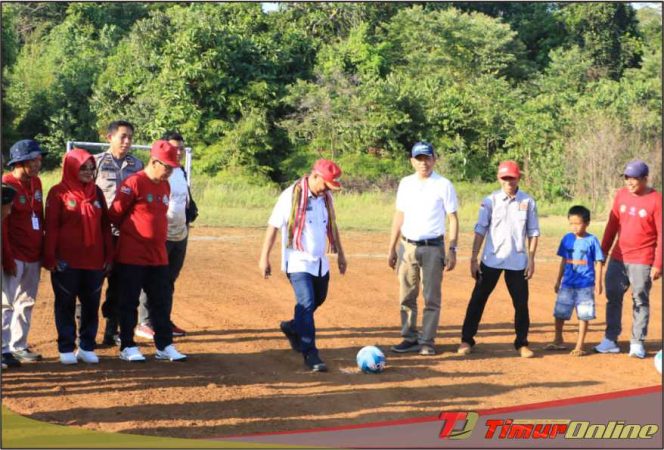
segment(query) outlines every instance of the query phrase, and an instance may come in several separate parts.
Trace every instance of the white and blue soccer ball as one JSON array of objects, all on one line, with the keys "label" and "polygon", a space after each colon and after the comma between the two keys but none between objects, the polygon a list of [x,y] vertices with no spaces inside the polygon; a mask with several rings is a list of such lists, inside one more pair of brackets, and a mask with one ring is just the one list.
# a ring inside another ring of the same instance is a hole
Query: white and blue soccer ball
[{"label": "white and blue soccer ball", "polygon": [[386,359],[384,354],[377,346],[364,346],[357,354],[356,361],[360,370],[365,373],[379,373],[384,370],[386,363]]},{"label": "white and blue soccer ball", "polygon": [[662,371],[662,350],[659,350],[655,356],[654,359],[654,364],[657,370],[661,375]]}]

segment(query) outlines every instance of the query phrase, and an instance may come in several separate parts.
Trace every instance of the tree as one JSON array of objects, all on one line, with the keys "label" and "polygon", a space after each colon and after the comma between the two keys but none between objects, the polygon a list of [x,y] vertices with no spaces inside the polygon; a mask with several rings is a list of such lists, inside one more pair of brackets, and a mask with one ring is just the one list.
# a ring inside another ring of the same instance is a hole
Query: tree
[{"label": "tree", "polygon": [[556,18],[555,14],[558,8],[556,3],[552,2],[452,2],[452,5],[462,11],[476,11],[501,20],[509,25],[517,34],[518,39],[525,45],[526,52],[524,58],[532,64],[532,68],[540,71],[548,65],[550,51],[565,43],[565,31],[563,26]]},{"label": "tree", "polygon": [[572,3],[562,4],[559,14],[569,34],[569,41],[579,46],[593,61],[593,77],[596,79],[607,76],[615,80],[619,79],[626,68],[639,67],[642,51],[642,44],[635,12],[631,5],[627,3],[601,3],[589,2],[587,3]]},{"label": "tree", "polygon": [[[108,54],[124,31],[119,30],[116,24],[126,25],[141,15],[143,10],[140,5],[86,4],[74,3],[68,6],[64,20],[57,25],[47,22],[48,34],[32,38],[22,47],[14,65],[6,71],[6,96],[4,105],[9,109],[7,117],[11,119],[9,123],[16,136],[34,138],[40,141],[49,153],[46,162],[47,167],[59,164],[67,140],[98,140],[95,128],[95,114],[90,110],[89,101],[97,74],[102,71]],[[27,9],[22,11],[40,11],[35,5],[33,10]]]}]

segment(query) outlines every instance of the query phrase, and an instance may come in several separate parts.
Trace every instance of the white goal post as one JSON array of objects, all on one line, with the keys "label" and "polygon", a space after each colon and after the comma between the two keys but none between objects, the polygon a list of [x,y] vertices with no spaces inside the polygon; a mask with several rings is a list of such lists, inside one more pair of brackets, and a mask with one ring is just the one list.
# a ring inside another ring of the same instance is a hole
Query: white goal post
[{"label": "white goal post", "polygon": [[[98,142],[70,141],[66,141],[66,151],[69,152],[75,147],[88,147],[99,148],[102,152],[111,145],[107,142],[106,143]],[[191,182],[192,148],[190,147],[185,147],[185,171],[187,175],[187,183],[191,188]],[[130,150],[150,150],[152,146],[148,145],[132,145]]]}]

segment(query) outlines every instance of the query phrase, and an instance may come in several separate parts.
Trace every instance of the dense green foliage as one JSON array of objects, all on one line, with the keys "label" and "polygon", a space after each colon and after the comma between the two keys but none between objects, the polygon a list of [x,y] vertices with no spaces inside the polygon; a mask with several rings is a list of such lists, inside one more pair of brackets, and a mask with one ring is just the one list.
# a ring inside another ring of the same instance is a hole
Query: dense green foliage
[{"label": "dense green foliage", "polygon": [[18,138],[37,137],[50,152],[48,165],[55,166],[67,140],[102,140],[109,121],[123,118],[136,124],[136,143],[148,143],[170,128],[179,130],[195,150],[195,171],[212,175],[220,173],[258,182],[290,180],[301,173],[320,155],[340,160],[347,185],[363,190],[373,184],[391,183],[408,171],[407,152],[416,140],[430,140],[442,155],[445,173],[455,181],[492,181],[497,161],[510,157],[522,163],[529,191],[548,199],[582,197],[602,205],[609,190],[618,183],[619,166],[636,154],[652,163],[654,185],[661,186],[661,9],[643,8],[636,11],[627,3],[522,3],[512,2],[392,3],[283,3],[277,12],[264,13],[259,3],[30,3],[2,4],[3,152]]}]

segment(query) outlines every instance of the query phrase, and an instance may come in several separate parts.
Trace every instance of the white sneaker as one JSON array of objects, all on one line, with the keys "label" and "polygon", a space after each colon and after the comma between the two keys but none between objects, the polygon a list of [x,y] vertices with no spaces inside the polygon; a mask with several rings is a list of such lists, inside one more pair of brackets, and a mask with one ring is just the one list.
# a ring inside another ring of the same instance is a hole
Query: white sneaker
[{"label": "white sneaker", "polygon": [[135,347],[127,347],[120,352],[120,359],[131,362],[144,362],[146,359],[142,354],[138,348],[139,347],[133,346]]},{"label": "white sneaker", "polygon": [[643,344],[639,343],[635,344],[633,342],[630,346],[629,356],[632,357],[636,357],[641,359],[645,358],[646,354],[645,348],[644,348]]},{"label": "white sneaker", "polygon": [[186,360],[187,356],[177,351],[173,344],[166,346],[163,350],[157,350],[155,356],[156,359],[163,360],[178,361],[182,361]]},{"label": "white sneaker", "polygon": [[595,351],[599,353],[619,353],[620,349],[615,341],[610,340],[604,337],[600,343],[594,347]]},{"label": "white sneaker", "polygon": [[77,364],[78,361],[76,355],[72,352],[66,352],[64,353],[60,353],[59,356],[60,358],[60,362],[65,365],[70,365]]},{"label": "white sneaker", "polygon": [[99,363],[99,359],[97,355],[96,355],[94,351],[86,351],[82,349],[79,348],[76,352],[76,357],[77,359],[89,364],[95,364]]}]

